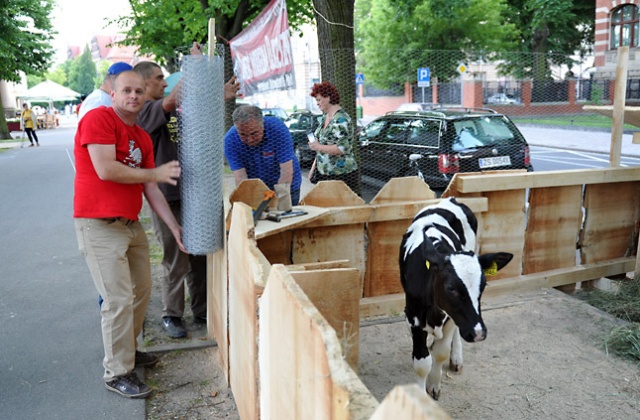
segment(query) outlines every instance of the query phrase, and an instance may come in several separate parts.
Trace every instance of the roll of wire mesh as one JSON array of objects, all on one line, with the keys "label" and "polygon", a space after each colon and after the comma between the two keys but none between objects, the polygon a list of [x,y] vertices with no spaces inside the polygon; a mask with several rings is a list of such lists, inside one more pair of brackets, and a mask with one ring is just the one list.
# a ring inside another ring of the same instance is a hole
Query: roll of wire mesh
[{"label": "roll of wire mesh", "polygon": [[182,170],[180,182],[182,207],[182,240],[188,252],[195,255],[203,255],[223,248],[223,163],[224,105],[223,90],[224,69],[222,56],[183,56],[182,61],[182,84],[181,105],[178,112],[180,140],[179,147],[179,159]]}]

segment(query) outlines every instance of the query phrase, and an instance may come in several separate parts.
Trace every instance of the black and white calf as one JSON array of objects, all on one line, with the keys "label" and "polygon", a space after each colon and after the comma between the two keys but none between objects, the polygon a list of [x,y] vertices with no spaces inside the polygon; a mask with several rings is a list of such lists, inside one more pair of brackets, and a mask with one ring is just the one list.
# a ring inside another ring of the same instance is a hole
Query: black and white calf
[{"label": "black and white calf", "polygon": [[[401,280],[406,297],[405,313],[411,328],[413,343],[413,364],[421,385],[435,400],[439,397],[443,363],[449,358],[451,370],[458,371],[462,369],[462,345],[460,337],[469,343],[485,340],[487,331],[481,316],[480,299],[486,284],[485,274],[494,274],[512,260],[513,254],[501,252],[482,255],[475,255],[477,219],[467,206],[451,198],[442,201],[436,205],[425,207],[418,213],[402,239],[399,257]],[[430,355],[427,339],[430,335],[434,339]]]}]

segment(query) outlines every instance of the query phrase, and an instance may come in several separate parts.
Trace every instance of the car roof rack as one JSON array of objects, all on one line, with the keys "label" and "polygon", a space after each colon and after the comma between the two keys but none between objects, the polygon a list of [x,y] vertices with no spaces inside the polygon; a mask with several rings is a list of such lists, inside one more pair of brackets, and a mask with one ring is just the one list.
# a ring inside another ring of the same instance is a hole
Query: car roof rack
[{"label": "car roof rack", "polygon": [[473,112],[480,113],[484,113],[499,114],[494,110],[489,108],[481,107],[473,107],[451,106],[439,106],[433,109],[439,111],[455,111],[467,113],[471,113]]}]

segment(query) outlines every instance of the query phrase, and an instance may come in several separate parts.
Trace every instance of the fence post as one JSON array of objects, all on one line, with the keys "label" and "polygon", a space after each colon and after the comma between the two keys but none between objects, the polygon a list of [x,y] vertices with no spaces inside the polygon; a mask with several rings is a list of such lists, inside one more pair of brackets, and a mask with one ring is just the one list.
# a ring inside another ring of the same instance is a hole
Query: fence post
[{"label": "fence post", "polygon": [[618,47],[618,53],[616,71],[615,88],[613,102],[613,112],[612,117],[613,121],[611,138],[610,159],[610,167],[616,167],[620,166],[620,160],[621,148],[624,120],[624,112],[626,96],[627,76],[628,66],[629,46]]}]

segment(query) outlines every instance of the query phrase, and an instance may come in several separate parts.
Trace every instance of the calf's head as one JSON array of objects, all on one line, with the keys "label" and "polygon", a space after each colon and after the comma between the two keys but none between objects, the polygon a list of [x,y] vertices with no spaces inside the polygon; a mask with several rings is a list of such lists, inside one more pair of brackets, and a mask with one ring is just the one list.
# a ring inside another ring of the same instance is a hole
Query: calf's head
[{"label": "calf's head", "polygon": [[494,274],[508,263],[512,258],[513,254],[501,252],[481,255],[477,255],[471,252],[456,252],[443,255],[431,248],[425,263],[432,275],[435,301],[436,305],[450,317],[459,328],[461,337],[469,343],[485,340],[487,331],[481,316],[480,299],[486,284],[485,275]]}]

